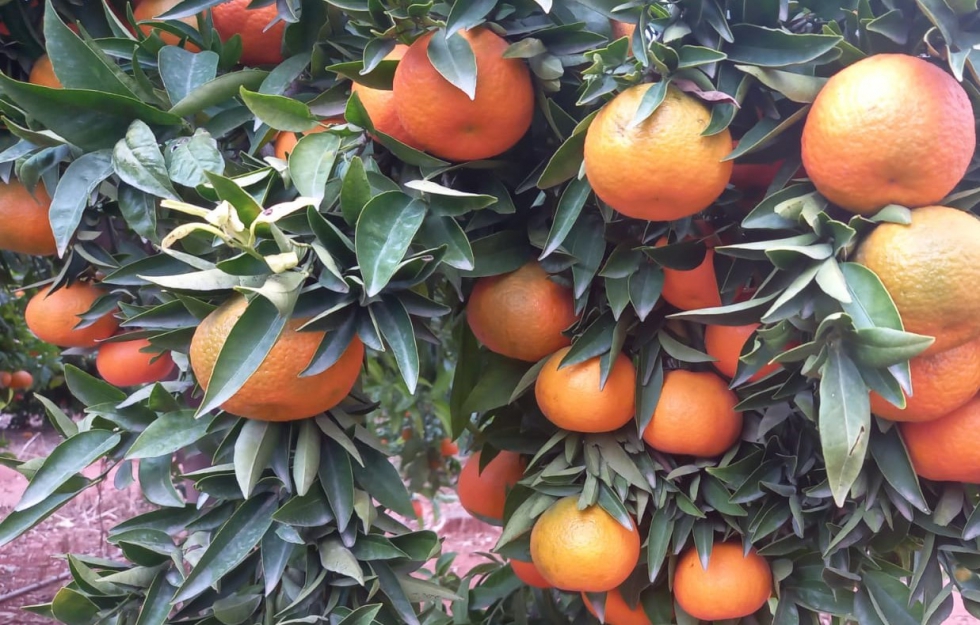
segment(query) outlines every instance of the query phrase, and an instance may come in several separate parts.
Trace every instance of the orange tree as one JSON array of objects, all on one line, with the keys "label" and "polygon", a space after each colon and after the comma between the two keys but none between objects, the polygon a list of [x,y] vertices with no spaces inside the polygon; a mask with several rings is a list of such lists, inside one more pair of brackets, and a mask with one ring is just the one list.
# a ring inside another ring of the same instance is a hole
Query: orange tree
[{"label": "orange tree", "polygon": [[[110,530],[124,562],[69,556],[72,582],[35,611],[71,623],[525,623],[811,622],[939,623],[951,612],[954,588],[980,614],[978,391],[970,350],[980,334],[975,277],[979,264],[975,146],[977,4],[970,0],[552,2],[300,0],[79,3],[0,4],[6,32],[0,89],[4,170],[45,206],[57,253],[57,277],[36,292],[36,332],[77,351],[145,339],[141,359],[172,358],[177,370],[123,389],[68,365],[64,377],[86,416],[76,423],[51,404],[48,415],[66,440],[43,461],[5,461],[31,479],[20,503],[0,523],[0,544],[14,540],[94,482],[79,471],[101,457],[157,507]],[[478,452],[459,487],[465,504],[504,528],[495,552],[517,566],[481,565],[461,578],[448,573],[435,534],[408,528],[412,502],[380,439],[359,372],[365,355],[376,387],[396,370],[409,396],[428,377],[433,411],[455,439],[468,431]],[[61,88],[23,82],[45,51]],[[504,452],[509,470],[480,473]],[[187,480],[203,495],[193,504],[184,499]],[[28,219],[0,220],[0,228],[27,227]],[[912,404],[921,385],[928,418]]]}]

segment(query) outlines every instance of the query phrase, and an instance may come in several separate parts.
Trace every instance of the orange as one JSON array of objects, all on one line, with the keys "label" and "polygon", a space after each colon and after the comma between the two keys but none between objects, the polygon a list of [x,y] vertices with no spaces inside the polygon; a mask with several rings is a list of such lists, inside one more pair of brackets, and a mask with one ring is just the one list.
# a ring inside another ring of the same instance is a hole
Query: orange
[{"label": "orange", "polygon": [[749,616],[764,606],[772,594],[772,574],[768,562],[752,548],[746,556],[740,543],[715,543],[712,547],[707,569],[703,568],[696,549],[690,547],[679,559],[674,573],[673,588],[676,601],[690,615],[703,621],[718,621]]},{"label": "orange", "polygon": [[626,216],[653,221],[670,221],[692,215],[708,207],[724,190],[731,176],[731,161],[721,161],[733,150],[729,130],[707,137],[700,135],[709,122],[711,112],[703,103],[673,87],[668,88],[664,101],[651,116],[635,127],[631,125],[644,94],[652,84],[633,86],[619,94],[603,107],[588,128],[584,146],[585,171],[592,188],[602,201]]},{"label": "orange", "polygon": [[473,516],[487,523],[501,526],[503,519],[506,496],[524,475],[525,462],[519,454],[507,451],[501,451],[480,472],[480,452],[474,452],[466,461],[460,473],[457,484],[457,492],[461,506]]},{"label": "orange", "polygon": [[[357,93],[360,101],[366,110],[376,130],[390,136],[407,145],[417,148],[417,143],[414,139],[404,128],[396,110],[394,91],[371,88],[355,82],[352,87],[352,93]],[[405,55],[409,47],[403,44],[397,44],[384,58],[388,60],[401,60]]]},{"label": "orange", "polygon": [[33,84],[54,88],[62,88],[62,84],[54,72],[52,63],[48,55],[44,54],[36,59],[29,76],[29,82]]},{"label": "orange", "polygon": [[551,587],[550,583],[542,576],[532,562],[527,562],[511,559],[510,565],[516,577],[526,584],[532,587],[546,589]]},{"label": "orange", "polygon": [[444,457],[448,457],[456,455],[459,452],[458,445],[449,438],[443,438],[440,442],[440,454]]},{"label": "orange", "polygon": [[12,374],[7,371],[2,371],[0,374],[0,387],[6,388],[11,386],[12,380]]},{"label": "orange", "polygon": [[153,383],[165,380],[173,370],[175,365],[169,353],[165,352],[163,354],[144,351],[152,346],[147,339],[135,339],[127,341],[103,343],[99,348],[96,360],[96,367],[101,377],[107,382],[119,387],[135,386]]},{"label": "orange", "polygon": [[[733,166],[730,184],[736,188],[748,194],[757,194],[766,191],[774,180],[783,164],[783,159],[769,163],[743,163],[735,162]],[[733,143],[733,148],[737,147],[739,143],[736,139]]]},{"label": "orange", "polygon": [[19,370],[12,374],[9,386],[12,389],[27,389],[33,386],[34,380],[32,374],[24,370]]},{"label": "orange", "polygon": [[738,440],[742,429],[742,413],[735,410],[738,399],[722,378],[712,372],[695,372],[683,370],[671,370],[665,376],[661,395],[654,412],[652,420],[643,434],[644,440],[653,448],[666,453],[704,457],[713,457],[724,453]]},{"label": "orange", "polygon": [[24,254],[45,256],[54,255],[57,249],[48,216],[51,200],[43,185],[39,183],[34,191],[34,197],[19,181],[13,179],[8,183],[0,182],[0,249]]},{"label": "orange", "polygon": [[628,529],[596,504],[579,511],[577,495],[556,500],[536,521],[531,532],[530,547],[533,563],[544,578],[555,588],[568,591],[603,592],[615,589],[627,579],[638,563],[640,552],[640,536],[634,522]]},{"label": "orange", "polygon": [[477,74],[475,98],[471,98],[440,75],[428,58],[428,47],[434,33],[428,33],[413,43],[400,62],[394,76],[393,95],[395,109],[403,127],[421,148],[439,157],[455,161],[477,160],[495,156],[513,147],[523,136],[530,126],[534,109],[534,91],[529,71],[523,60],[502,58],[509,43],[483,26],[459,33],[470,45],[476,58]]},{"label": "orange", "polygon": [[[360,373],[364,350],[361,340],[355,336],[337,362],[326,370],[314,376],[299,377],[314,355],[324,336],[325,332],[299,332],[298,328],[304,322],[294,319],[289,321],[283,332],[258,368],[239,390],[221,406],[223,410],[242,417],[266,421],[291,421],[313,416],[334,407],[349,394]],[[235,324],[246,310],[247,302],[244,297],[237,296],[230,299],[203,320],[193,335],[189,353],[191,366],[199,383],[206,390],[219,354]]]},{"label": "orange", "polygon": [[632,419],[635,413],[634,401],[635,395],[636,372],[632,362],[622,352],[616,356],[604,387],[600,389],[600,357],[595,357],[581,363],[559,368],[560,363],[571,348],[565,347],[556,352],[547,360],[536,381],[535,394],[538,405],[545,417],[560,428],[577,432],[599,433],[612,431],[620,428]]},{"label": "orange", "polygon": [[[618,590],[612,590],[606,594],[604,606],[604,618],[602,622],[606,625],[652,625],[642,606],[630,607],[626,602]],[[598,619],[598,613],[587,595],[583,591],[582,598],[588,611]]]},{"label": "orange", "polygon": [[[664,267],[664,281],[662,293],[663,299],[673,306],[681,310],[693,310],[703,308],[716,307],[722,304],[714,266],[715,251],[709,247],[700,265],[693,269],[684,271]],[[661,247],[667,244],[667,238],[663,237],[656,242],[655,247]]]},{"label": "orange", "polygon": [[81,316],[89,311],[98,299],[107,293],[100,288],[85,282],[77,282],[48,294],[47,290],[42,290],[30,299],[25,311],[25,320],[28,327],[40,340],[62,347],[94,347],[100,341],[110,337],[115,333],[119,325],[112,313],[108,313],[86,327],[77,327],[82,321]]},{"label": "orange", "polygon": [[516,271],[506,274],[478,279],[472,291],[467,308],[468,323],[476,338],[491,351],[514,359],[535,362],[571,343],[570,339],[561,333],[578,319],[574,309],[574,298],[571,290],[553,281],[539,263],[532,261]]},{"label": "orange", "polygon": [[[299,141],[300,135],[296,133],[285,131],[287,132],[280,132],[276,137],[274,144],[275,157],[286,160]],[[329,129],[330,125],[319,125],[303,134],[313,134],[323,132]]]},{"label": "orange", "polygon": [[914,469],[919,476],[932,480],[980,484],[980,441],[977,437],[980,432],[980,395],[954,411],[936,420],[924,422],[907,422],[899,425]]},{"label": "orange", "polygon": [[884,223],[876,227],[860,246],[855,260],[876,273],[891,296],[901,316],[905,331],[935,337],[935,341],[923,354],[930,355],[951,349],[980,336],[980,289],[976,286],[980,281],[980,220],[969,213],[946,207],[933,206],[912,210],[911,225]]},{"label": "orange", "polygon": [[[745,345],[754,334],[760,324],[750,324],[742,326],[707,325],[705,332],[705,346],[708,354],[718,360],[712,364],[723,374],[730,379],[735,377],[740,356]],[[768,376],[781,368],[779,364],[768,364],[748,379],[749,382],[754,382]]]},{"label": "orange", "polygon": [[[137,22],[153,20],[178,5],[183,0],[142,0],[133,10],[133,16]],[[166,45],[178,45],[182,38],[171,33],[157,29],[148,24],[142,24],[138,26],[146,37],[155,31]],[[193,15],[177,20],[197,29],[197,19]],[[189,51],[195,52],[201,49],[192,43],[187,42],[184,47]]]},{"label": "orange", "polygon": [[918,356],[910,360],[912,388],[913,394],[906,397],[906,409],[899,409],[875,392],[870,394],[872,412],[880,417],[894,421],[929,421],[942,417],[968,402],[980,389],[980,339],[976,339],[961,346],[929,356]]},{"label": "orange", "polygon": [[802,135],[802,157],[805,168],[817,189],[832,202],[854,213],[869,214],[889,204],[917,207],[936,203],[946,196],[964,176],[976,146],[974,116],[969,98],[960,84],[942,69],[922,59],[902,54],[879,54],[864,59],[835,74],[820,91],[809,112]]},{"label": "orange", "polygon": [[636,28],[636,24],[627,23],[616,20],[610,20],[610,23],[613,39],[619,39],[624,37],[631,38]]},{"label": "orange", "polygon": [[241,34],[243,49],[240,62],[247,65],[268,65],[281,63],[284,59],[282,52],[282,46],[286,23],[280,20],[270,27],[271,23],[279,17],[276,3],[253,9],[247,8],[251,0],[232,0],[211,8],[214,28],[224,42],[236,34]]}]

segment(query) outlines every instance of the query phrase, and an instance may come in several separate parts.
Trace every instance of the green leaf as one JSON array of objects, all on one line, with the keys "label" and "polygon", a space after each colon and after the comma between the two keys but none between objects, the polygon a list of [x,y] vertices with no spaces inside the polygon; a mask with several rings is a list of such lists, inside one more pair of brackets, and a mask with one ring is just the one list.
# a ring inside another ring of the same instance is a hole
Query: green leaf
[{"label": "green leaf", "polygon": [[670,79],[663,79],[655,83],[644,92],[637,109],[631,122],[629,128],[635,128],[648,119],[659,107],[663,102],[666,96],[670,83]]},{"label": "green leaf", "polygon": [[113,172],[112,155],[107,149],[84,154],[68,166],[58,184],[49,209],[49,216],[59,255],[63,256],[81,220],[91,194]]},{"label": "green leaf", "polygon": [[277,424],[264,421],[247,420],[239,433],[234,446],[234,465],[236,479],[243,495],[246,499],[250,496],[263,471],[267,468],[280,437],[280,429]]},{"label": "green leaf", "polygon": [[572,229],[591,193],[592,189],[587,179],[583,178],[571,181],[563,192],[558,204],[548,238],[538,259],[545,258],[557,249],[564,241]]},{"label": "green leaf", "polygon": [[159,506],[183,508],[185,503],[174,487],[172,479],[173,462],[171,454],[150,458],[143,458],[139,464],[138,471],[141,490],[148,501]]},{"label": "green leaf", "polygon": [[800,103],[812,103],[821,89],[826,83],[827,79],[819,77],[777,70],[767,69],[750,65],[735,65],[737,69],[756,78],[764,85],[782,94],[792,101]]},{"label": "green leaf", "polygon": [[869,396],[858,369],[839,343],[833,343],[828,348],[828,357],[821,369],[819,417],[819,429],[822,448],[825,459],[828,481],[837,506],[843,506],[851,487],[859,475],[864,462],[870,434],[871,417]]},{"label": "green leaf", "polygon": [[384,454],[366,445],[358,445],[358,449],[364,460],[364,466],[354,463],[352,467],[354,478],[361,487],[368,492],[381,504],[397,513],[407,517],[414,517],[414,511],[409,494],[397,470]]},{"label": "green leaf", "polygon": [[104,430],[90,430],[78,434],[59,444],[44,460],[25,490],[14,511],[21,512],[40,503],[59,489],[71,478],[99,458],[103,456],[117,446],[121,439],[120,435]]},{"label": "green leaf", "polygon": [[319,431],[312,419],[306,419],[300,422],[298,435],[293,458],[292,474],[297,494],[302,497],[307,494],[315,481],[320,463],[320,436]]},{"label": "green leaf", "polygon": [[419,354],[414,330],[411,319],[403,304],[397,298],[387,296],[371,306],[371,311],[386,342],[393,354],[399,370],[410,394],[414,394],[418,383],[419,375]]},{"label": "green leaf", "polygon": [[870,446],[870,453],[886,481],[903,497],[911,504],[924,513],[929,514],[929,507],[924,497],[904,444],[897,427],[891,427],[883,432],[877,432],[871,437]]},{"label": "green leaf", "polygon": [[373,562],[370,567],[375,571],[381,591],[389,598],[392,607],[398,615],[400,621],[406,625],[419,625],[420,622],[398,578],[384,562]]},{"label": "green leaf", "polygon": [[323,442],[323,452],[321,456],[321,462],[318,473],[320,482],[337,524],[337,529],[341,532],[345,531],[353,513],[354,503],[354,489],[352,464],[349,455],[340,444],[330,438],[325,438]]},{"label": "green leaf", "polygon": [[279,538],[275,531],[269,529],[263,538],[260,545],[260,550],[265,591],[266,596],[270,595],[278,585],[295,549],[294,545]]},{"label": "green leaf", "polygon": [[118,142],[112,151],[112,164],[116,172],[124,182],[145,192],[162,198],[180,200],[172,186],[163,155],[152,130],[142,121],[136,120],[130,126],[125,137]]},{"label": "green leaf", "polygon": [[193,53],[177,46],[166,46],[161,48],[158,54],[160,76],[167,92],[171,103],[175,104],[185,99],[198,88],[215,79],[219,61],[219,56],[215,53],[207,50],[197,53]]},{"label": "green leaf", "polygon": [[210,107],[226,102],[239,94],[241,88],[252,89],[258,89],[268,75],[266,71],[251,69],[245,69],[222,75],[196,88],[172,107],[169,112],[175,116],[182,117],[196,114]]},{"label": "green leaf", "polygon": [[340,197],[340,207],[345,220],[350,225],[355,225],[365,205],[370,201],[372,192],[363,162],[359,156],[355,156],[351,161],[343,179]]},{"label": "green leaf", "polygon": [[329,132],[309,134],[300,139],[288,158],[290,176],[294,185],[301,195],[315,199],[319,201],[323,199],[326,185],[334,165],[341,142],[340,137]]},{"label": "green leaf", "polygon": [[933,337],[918,335],[888,328],[859,328],[849,351],[856,364],[863,367],[884,368],[905,362],[919,354],[935,342]]},{"label": "green leaf", "polygon": [[856,328],[861,329],[878,327],[899,330],[904,329],[897,309],[891,297],[878,277],[869,269],[856,263],[841,263],[840,267],[844,275],[852,300],[849,304],[841,302],[843,309],[853,320]]},{"label": "green leaf", "polygon": [[649,580],[654,581],[659,574],[667,553],[674,527],[674,521],[672,516],[665,508],[659,508],[654,511],[651,521],[648,535],[647,554],[647,567],[649,571]]},{"label": "green leaf", "polygon": [[425,216],[425,207],[423,203],[403,193],[393,191],[380,194],[367,203],[358,219],[355,232],[355,247],[357,258],[364,280],[366,296],[371,297],[380,293],[393,276],[420,227]]},{"label": "green leaf", "polygon": [[246,226],[250,226],[255,219],[262,213],[263,209],[255,199],[233,179],[211,172],[206,171],[205,175],[208,181],[213,187],[218,199],[229,202],[236,210],[239,217]]},{"label": "green leaf", "polygon": [[425,219],[419,232],[419,241],[428,248],[434,249],[444,245],[448,248],[442,260],[446,265],[465,271],[472,270],[475,265],[474,253],[466,234],[454,217],[430,215]]},{"label": "green leaf", "polygon": [[16,539],[45,519],[66,503],[72,499],[89,485],[88,480],[76,474],[64,482],[59,490],[31,508],[20,512],[14,511],[6,515],[0,523],[0,547],[4,546]]},{"label": "green leaf", "polygon": [[33,396],[42,403],[47,413],[52,424],[62,437],[66,438],[70,438],[78,433],[78,427],[54,402],[36,392]]},{"label": "green leaf", "polygon": [[364,584],[364,578],[360,563],[350,550],[344,546],[338,538],[328,538],[320,542],[318,551],[321,565],[325,570],[354,579],[360,584]]},{"label": "green leaf", "polygon": [[95,621],[99,608],[94,602],[79,591],[67,587],[59,589],[52,601],[51,610],[54,617],[67,625],[87,625]]},{"label": "green leaf", "polygon": [[358,60],[330,65],[325,69],[330,72],[334,72],[352,81],[373,89],[386,90],[392,90],[394,73],[398,65],[398,60],[382,60],[373,68],[365,73],[364,61]]},{"label": "green leaf", "polygon": [[[168,174],[172,181],[178,184],[190,187],[194,187],[207,183],[206,171],[219,175],[224,172],[225,164],[216,140],[205,130],[198,128],[192,137],[184,139],[180,139],[170,143],[171,151],[167,153]],[[180,49],[171,46],[164,49]]]},{"label": "green leaf", "polygon": [[475,100],[477,84],[477,67],[475,55],[468,41],[458,33],[449,35],[444,31],[440,30],[435,32],[429,40],[427,48],[427,56],[432,65],[442,77],[465,94],[471,100]]},{"label": "green leaf", "polygon": [[644,321],[653,310],[661,296],[665,279],[665,275],[662,269],[649,263],[644,263],[629,277],[628,286],[629,298],[640,321]]},{"label": "green leaf", "polygon": [[153,242],[157,244],[161,241],[156,229],[157,219],[156,213],[157,201],[152,195],[125,184],[119,184],[119,209],[128,226],[135,232]]},{"label": "green leaf", "polygon": [[272,128],[279,131],[306,132],[314,128],[317,124],[317,120],[306,104],[297,100],[283,96],[266,94],[250,91],[242,85],[239,92],[244,102],[249,109],[258,119]]},{"label": "green leaf", "polygon": [[539,189],[546,189],[556,186],[578,175],[584,159],[584,146],[587,130],[597,112],[590,115],[578,124],[571,135],[558,149],[550,159],[541,174],[536,184]]},{"label": "green leaf", "polygon": [[140,609],[136,625],[165,625],[171,610],[171,602],[176,590],[167,579],[167,570],[161,570],[155,577],[146,592],[146,596]]},{"label": "green leaf", "polygon": [[843,38],[833,35],[802,33],[791,33],[781,29],[768,28],[750,24],[735,24],[730,27],[734,39],[732,43],[723,45],[723,49],[731,63],[753,65],[764,67],[785,67],[812,62],[833,49]]},{"label": "green leaf", "polygon": [[446,21],[446,35],[450,36],[461,30],[466,30],[476,26],[483,22],[484,18],[494,9],[497,4],[496,0],[455,0]]}]

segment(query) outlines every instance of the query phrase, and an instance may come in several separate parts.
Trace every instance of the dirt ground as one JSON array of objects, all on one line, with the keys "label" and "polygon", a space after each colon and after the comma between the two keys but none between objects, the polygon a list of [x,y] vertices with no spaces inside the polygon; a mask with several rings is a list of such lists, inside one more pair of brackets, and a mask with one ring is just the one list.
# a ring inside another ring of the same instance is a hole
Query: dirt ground
[{"label": "dirt ground", "polygon": [[[0,549],[0,597],[32,584],[64,575],[68,569],[60,554],[72,553],[114,558],[120,554],[103,540],[109,528],[124,519],[149,509],[149,504],[142,500],[135,486],[123,491],[116,491],[110,479],[97,488],[88,490],[17,541]],[[435,515],[426,501],[423,506],[426,527],[438,532],[444,539],[444,552],[457,552],[454,568],[462,574],[485,559],[477,553],[490,551],[499,534],[498,529],[471,518],[454,502],[444,502],[439,505],[439,514]],[[21,606],[48,602],[63,582],[58,581],[21,596],[0,602],[0,624],[35,625],[52,621],[18,610]],[[54,432],[28,432],[6,432],[9,443],[8,450],[23,460],[48,453],[60,440]],[[20,474],[0,465],[0,519],[15,506],[27,482]],[[957,598],[957,609],[945,625],[980,625],[980,621],[966,614]],[[101,471],[97,463],[85,473],[93,477]]]}]

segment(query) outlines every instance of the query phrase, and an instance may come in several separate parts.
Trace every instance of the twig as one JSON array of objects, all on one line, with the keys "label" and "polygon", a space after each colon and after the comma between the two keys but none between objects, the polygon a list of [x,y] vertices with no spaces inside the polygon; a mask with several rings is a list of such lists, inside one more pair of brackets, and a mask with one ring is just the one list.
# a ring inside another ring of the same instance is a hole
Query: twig
[{"label": "twig", "polygon": [[66,580],[71,577],[71,573],[67,572],[58,576],[34,583],[9,593],[0,596],[0,603],[3,603],[9,600],[29,593],[52,584]]}]

